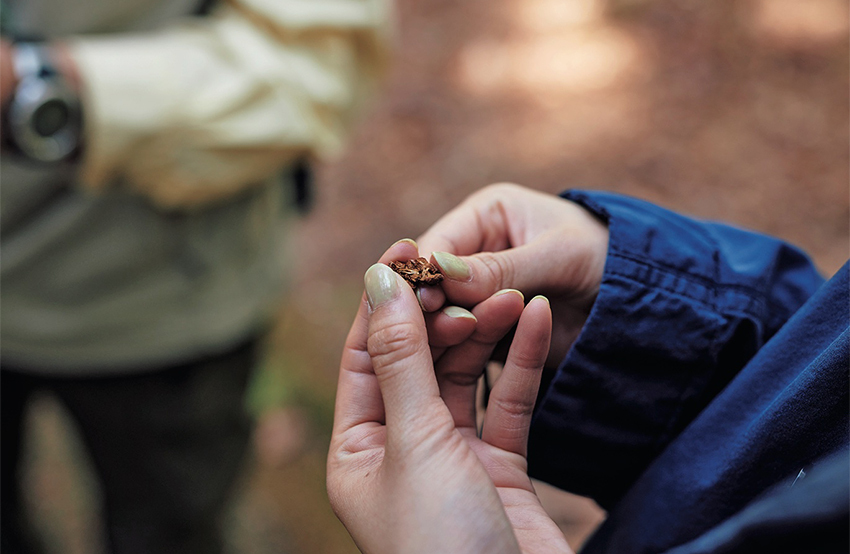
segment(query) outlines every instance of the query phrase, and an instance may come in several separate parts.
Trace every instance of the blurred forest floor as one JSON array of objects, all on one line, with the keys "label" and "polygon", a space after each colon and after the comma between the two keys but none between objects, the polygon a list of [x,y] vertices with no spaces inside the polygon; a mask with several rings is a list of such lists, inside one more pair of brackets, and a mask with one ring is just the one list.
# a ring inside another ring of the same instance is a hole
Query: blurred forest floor
[{"label": "blurred forest floor", "polygon": [[[328,507],[324,489],[324,463],[329,435],[339,352],[360,298],[363,272],[396,239],[416,236],[469,193],[491,182],[511,181],[554,193],[569,187],[604,189],[638,196],[697,217],[720,220],[780,236],[808,250],[824,274],[834,273],[849,256],[850,49],[847,0],[740,0],[720,3],[691,0],[401,0],[398,4],[397,49],[389,75],[342,159],[318,169],[316,205],[310,214],[293,223],[293,274],[264,366],[249,403],[264,414],[228,524],[231,550],[238,553],[347,554],[357,550]],[[55,553],[86,554],[99,551],[95,519],[97,495],[66,421],[47,399],[36,410],[29,500]],[[589,503],[546,489],[547,501],[573,541],[579,543],[601,516]]]}]

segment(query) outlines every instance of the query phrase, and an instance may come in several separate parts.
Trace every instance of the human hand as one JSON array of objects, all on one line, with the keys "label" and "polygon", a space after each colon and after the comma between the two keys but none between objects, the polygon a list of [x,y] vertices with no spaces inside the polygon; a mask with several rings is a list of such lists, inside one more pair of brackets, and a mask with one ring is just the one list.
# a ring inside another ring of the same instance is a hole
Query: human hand
[{"label": "human hand", "polygon": [[[18,79],[13,66],[13,55],[14,47],[11,41],[0,38],[0,105],[5,106],[11,99],[17,85]],[[51,43],[51,55],[54,66],[63,76],[68,84],[75,92],[79,92],[81,88],[80,75],[75,61],[71,54],[67,45],[61,42]]]},{"label": "human hand", "polygon": [[[471,307],[499,290],[506,288],[518,289],[528,296],[542,294],[551,300],[553,316],[552,346],[546,367],[557,366],[563,359],[587,318],[600,286],[608,247],[608,231],[607,226],[577,204],[552,195],[509,184],[497,184],[481,189],[436,222],[418,241],[421,251],[440,267],[446,277],[441,286],[449,303]],[[439,303],[432,294],[427,303],[430,310]]]},{"label": "human hand", "polygon": [[[14,68],[13,56],[14,46],[12,42],[6,39],[0,38],[0,121],[2,121],[1,129],[5,127],[8,106],[11,102],[19,80]],[[50,44],[50,54],[56,70],[64,77],[65,81],[75,93],[79,93],[82,87],[80,75],[75,61],[71,54],[67,45],[61,42],[55,42]],[[0,137],[0,144],[3,144],[2,137]]]},{"label": "human hand", "polygon": [[[385,265],[375,264],[365,276],[367,292],[348,337],[341,364],[333,433],[328,460],[328,495],[335,511],[364,553],[463,553],[570,552],[562,533],[542,508],[526,472],[525,450],[531,414],[549,341],[551,316],[546,298],[535,298],[526,306],[518,291],[503,291],[479,302],[468,317],[453,317],[445,311],[424,315],[411,288]],[[518,321],[516,334],[503,371],[492,392],[481,437],[476,436],[474,387],[467,381],[479,373],[493,346]],[[414,243],[402,240],[387,251],[380,261],[414,258],[419,254]]]}]

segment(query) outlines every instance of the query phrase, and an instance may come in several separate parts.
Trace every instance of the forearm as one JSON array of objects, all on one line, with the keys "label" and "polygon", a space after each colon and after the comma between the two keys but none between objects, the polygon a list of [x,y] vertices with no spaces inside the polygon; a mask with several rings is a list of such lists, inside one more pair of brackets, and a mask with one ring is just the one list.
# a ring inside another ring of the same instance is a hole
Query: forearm
[{"label": "forearm", "polygon": [[354,113],[377,75],[385,47],[387,15],[380,0],[346,0],[334,3],[348,10],[327,11],[325,2],[274,2],[267,0],[248,0],[226,3],[208,17],[187,20],[157,32],[96,37],[77,37],[69,41],[69,50],[81,71],[86,122],[86,145],[81,168],[82,184],[95,190],[119,181],[166,207],[182,207],[216,200],[261,181],[296,157],[332,155],[340,149]]}]

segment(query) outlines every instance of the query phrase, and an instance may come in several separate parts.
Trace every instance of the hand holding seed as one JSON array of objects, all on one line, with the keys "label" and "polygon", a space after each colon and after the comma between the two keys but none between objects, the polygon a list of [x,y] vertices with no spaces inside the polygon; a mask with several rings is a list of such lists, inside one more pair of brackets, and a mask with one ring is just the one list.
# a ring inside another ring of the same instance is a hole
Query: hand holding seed
[{"label": "hand holding seed", "polygon": [[405,261],[391,261],[388,266],[404,278],[407,283],[414,289],[420,285],[436,285],[443,281],[444,277],[437,266],[428,262],[423,256]]}]

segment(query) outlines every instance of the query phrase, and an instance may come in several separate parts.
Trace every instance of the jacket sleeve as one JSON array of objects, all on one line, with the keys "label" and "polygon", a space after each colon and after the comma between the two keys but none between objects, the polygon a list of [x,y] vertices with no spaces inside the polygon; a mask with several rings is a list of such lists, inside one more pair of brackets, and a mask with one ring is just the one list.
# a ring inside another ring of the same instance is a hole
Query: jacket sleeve
[{"label": "jacket sleeve", "polygon": [[728,382],[824,281],[810,261],[800,250],[774,238],[720,224],[696,221],[642,201],[603,192],[568,191],[564,197],[580,204],[608,223],[610,232],[609,250],[599,294],[579,337],[540,398],[533,422],[529,447],[529,471],[532,476],[573,492],[595,498],[603,507],[610,507],[658,454]]},{"label": "jacket sleeve", "polygon": [[355,113],[375,84],[388,52],[389,0],[223,0],[208,17],[187,18],[155,32],[78,37],[68,42],[82,78],[86,118],[85,150],[80,172],[83,185],[94,190],[120,183],[150,197],[162,207],[184,207],[220,199],[261,181],[299,156],[329,157],[338,152]]}]

